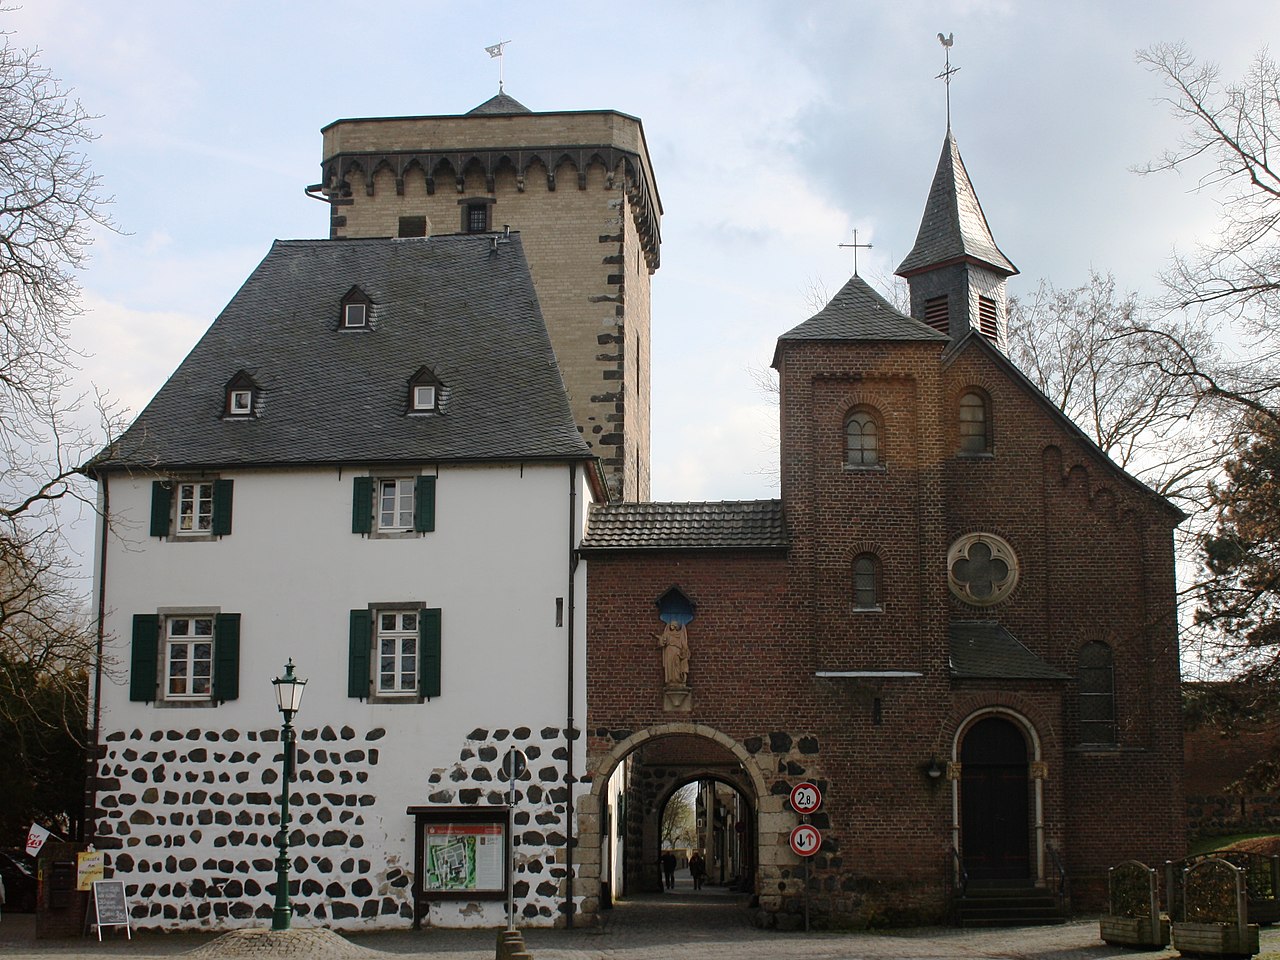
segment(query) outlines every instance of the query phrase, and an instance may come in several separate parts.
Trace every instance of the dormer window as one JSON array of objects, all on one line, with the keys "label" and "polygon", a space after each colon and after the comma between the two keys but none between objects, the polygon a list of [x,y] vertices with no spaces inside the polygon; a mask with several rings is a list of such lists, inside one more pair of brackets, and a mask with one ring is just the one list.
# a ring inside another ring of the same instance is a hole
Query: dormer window
[{"label": "dormer window", "polygon": [[258,391],[257,385],[247,373],[241,370],[226,384],[223,415],[228,418],[250,418],[254,416]]},{"label": "dormer window", "polygon": [[411,413],[435,412],[439,405],[441,383],[430,368],[423,366],[410,378],[409,385],[408,410]]},{"label": "dormer window", "polygon": [[412,406],[415,411],[435,410],[436,404],[436,387],[433,385],[422,385],[413,387],[413,393]]},{"label": "dormer window", "polygon": [[341,329],[362,330],[370,328],[371,310],[373,302],[366,293],[357,286],[352,286],[342,299],[340,312],[339,325]]},{"label": "dormer window", "polygon": [[343,326],[349,328],[362,328],[367,326],[368,314],[367,305],[362,303],[350,303],[344,305],[343,322]]}]

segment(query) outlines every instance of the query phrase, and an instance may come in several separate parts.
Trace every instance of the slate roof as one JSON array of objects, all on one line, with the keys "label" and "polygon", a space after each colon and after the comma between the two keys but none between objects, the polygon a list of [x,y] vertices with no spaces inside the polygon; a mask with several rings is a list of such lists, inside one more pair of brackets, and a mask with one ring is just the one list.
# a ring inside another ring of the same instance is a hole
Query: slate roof
[{"label": "slate roof", "polygon": [[841,289],[823,309],[809,319],[781,335],[780,340],[906,340],[947,342],[950,338],[920,321],[901,313],[856,274]]},{"label": "slate roof", "polygon": [[581,550],[712,549],[785,549],[788,543],[781,500],[698,502],[675,503],[633,502],[592,505],[589,515],[587,532],[581,544]]},{"label": "slate roof", "polygon": [[497,95],[471,109],[467,115],[505,115],[525,113],[532,113],[529,109],[512,97],[500,91]]},{"label": "slate roof", "polygon": [[1017,269],[997,247],[962,160],[953,134],[948,130],[914,247],[895,272],[904,277],[936,265],[961,259],[976,260],[1007,276],[1017,274]]},{"label": "slate roof", "polygon": [[1027,648],[999,623],[992,621],[960,621],[951,623],[949,630],[951,676],[958,679],[1015,679],[1061,680],[1070,679]]},{"label": "slate roof", "polygon": [[[431,238],[278,241],[122,438],[94,462],[105,466],[189,467],[328,463],[588,458],[589,448],[576,429],[518,235],[504,242],[487,235],[436,236]],[[252,420],[222,417],[226,385],[243,369],[261,389]],[[425,365],[440,383],[438,412],[407,415],[408,381]],[[368,330],[338,330],[341,299],[355,284],[373,301]]]}]

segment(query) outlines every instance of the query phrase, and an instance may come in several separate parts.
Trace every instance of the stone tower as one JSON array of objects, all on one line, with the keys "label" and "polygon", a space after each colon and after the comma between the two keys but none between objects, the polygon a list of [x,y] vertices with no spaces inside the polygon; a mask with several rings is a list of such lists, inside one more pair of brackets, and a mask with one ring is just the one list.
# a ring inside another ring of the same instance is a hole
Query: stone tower
[{"label": "stone tower", "polygon": [[978,331],[1002,349],[1006,346],[1007,308],[1006,279],[1019,271],[997,247],[962,160],[953,133],[948,129],[915,244],[896,272],[909,282],[911,316],[958,341],[970,330]]},{"label": "stone tower", "polygon": [[601,461],[612,500],[648,500],[650,485],[650,277],[659,265],[661,205],[640,120],[614,111],[532,112],[503,92],[463,115],[335,120],[323,129],[322,181],[307,190],[329,201],[331,238],[410,237],[457,233],[492,233],[498,243],[505,229],[519,230],[578,428]]}]

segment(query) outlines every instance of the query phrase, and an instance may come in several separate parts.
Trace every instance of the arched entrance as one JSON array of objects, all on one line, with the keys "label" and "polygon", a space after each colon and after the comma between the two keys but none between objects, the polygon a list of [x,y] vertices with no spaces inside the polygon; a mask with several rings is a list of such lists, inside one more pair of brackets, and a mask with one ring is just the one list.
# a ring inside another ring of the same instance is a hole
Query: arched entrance
[{"label": "arched entrance", "polygon": [[956,745],[961,774],[956,784],[956,825],[963,868],[971,881],[1010,881],[1039,879],[1042,874],[1042,817],[1039,781],[1030,778],[1031,763],[1038,758],[1039,744],[1026,720],[1009,713],[993,712],[976,718],[962,729]]},{"label": "arched entrance", "polygon": [[599,851],[597,870],[584,858],[580,875],[584,886],[583,912],[591,912],[591,888],[598,882],[596,907],[607,908],[614,899],[662,892],[662,812],[672,795],[687,784],[698,783],[694,830],[696,847],[708,861],[708,883],[753,893],[758,886],[760,801],[765,792],[763,776],[749,753],[736,741],[710,728],[689,724],[673,724],[637,733],[615,745],[608,755],[596,759],[591,794],[584,799],[584,808],[593,808],[597,815],[580,817],[582,849]]}]

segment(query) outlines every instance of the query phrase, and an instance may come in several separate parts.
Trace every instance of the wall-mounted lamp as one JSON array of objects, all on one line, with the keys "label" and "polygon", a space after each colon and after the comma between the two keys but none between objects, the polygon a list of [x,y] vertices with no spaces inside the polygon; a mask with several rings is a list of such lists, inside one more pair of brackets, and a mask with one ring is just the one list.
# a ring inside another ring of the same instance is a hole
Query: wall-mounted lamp
[{"label": "wall-mounted lamp", "polygon": [[936,756],[932,756],[924,769],[924,771],[931,785],[937,783],[942,777],[945,772],[945,767],[937,760]]}]

